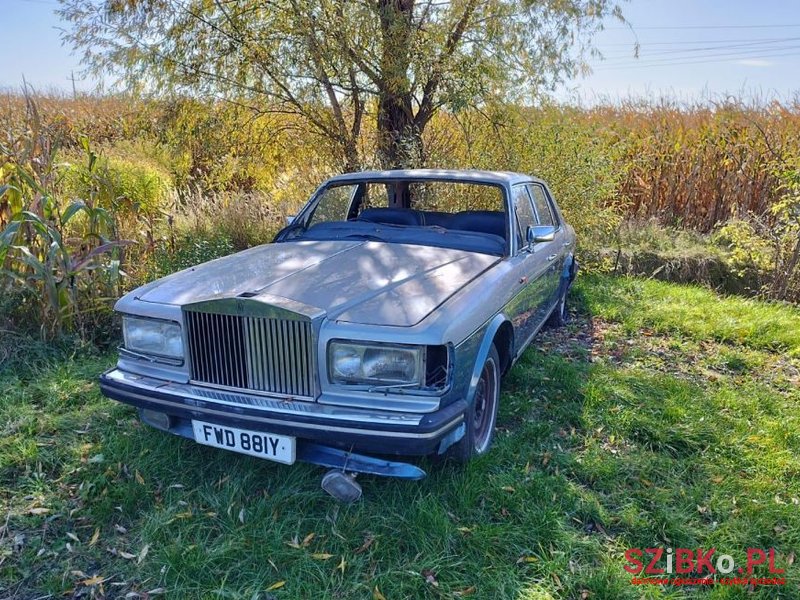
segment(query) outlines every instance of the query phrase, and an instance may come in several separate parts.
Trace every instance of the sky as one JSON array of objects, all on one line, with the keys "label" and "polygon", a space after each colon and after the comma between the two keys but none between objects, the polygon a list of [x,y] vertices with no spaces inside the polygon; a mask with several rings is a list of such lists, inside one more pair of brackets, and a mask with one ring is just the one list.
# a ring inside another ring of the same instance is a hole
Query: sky
[{"label": "sky", "polygon": [[[688,102],[720,98],[729,94],[760,99],[789,99],[800,90],[800,0],[631,0],[621,6],[628,24],[610,21],[594,41],[604,59],[590,58],[591,74],[560,87],[555,94],[559,99],[593,103],[643,97],[668,97]],[[3,33],[4,51],[0,53],[0,88],[21,87],[23,77],[39,91],[58,89],[71,94],[73,73],[77,79],[75,86],[78,91],[91,90],[96,82],[80,79],[80,60],[61,44],[59,30],[63,25],[53,12],[57,5],[56,0],[0,0],[0,23]],[[639,58],[634,57],[637,42],[639,46]]]}]

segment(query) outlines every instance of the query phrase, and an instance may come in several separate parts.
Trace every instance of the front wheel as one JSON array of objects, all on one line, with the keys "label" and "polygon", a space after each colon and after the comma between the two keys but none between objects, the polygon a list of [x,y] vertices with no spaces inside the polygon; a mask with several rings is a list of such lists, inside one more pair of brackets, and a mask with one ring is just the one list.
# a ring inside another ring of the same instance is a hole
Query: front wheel
[{"label": "front wheel", "polygon": [[493,344],[482,368],[480,378],[477,384],[474,399],[471,405],[465,413],[465,433],[462,439],[447,450],[444,458],[450,458],[462,463],[466,463],[474,456],[478,456],[486,453],[490,447],[494,436],[494,431],[499,403],[500,381],[500,365],[499,354]]}]

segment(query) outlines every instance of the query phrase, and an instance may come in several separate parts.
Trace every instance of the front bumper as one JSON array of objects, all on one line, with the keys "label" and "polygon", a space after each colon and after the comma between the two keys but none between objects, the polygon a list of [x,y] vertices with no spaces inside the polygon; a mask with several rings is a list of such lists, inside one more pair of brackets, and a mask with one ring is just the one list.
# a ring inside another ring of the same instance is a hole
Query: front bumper
[{"label": "front bumper", "polygon": [[408,456],[421,456],[438,452],[441,442],[461,426],[466,405],[463,400],[454,402],[433,413],[421,414],[347,408],[310,402],[276,399],[239,392],[218,390],[190,384],[175,383],[137,375],[112,368],[99,377],[101,392],[108,397],[142,409],[149,409],[171,415],[175,424],[169,431],[182,436],[187,423],[193,419],[257,431],[288,435],[303,440],[346,449],[355,449],[368,452]]}]

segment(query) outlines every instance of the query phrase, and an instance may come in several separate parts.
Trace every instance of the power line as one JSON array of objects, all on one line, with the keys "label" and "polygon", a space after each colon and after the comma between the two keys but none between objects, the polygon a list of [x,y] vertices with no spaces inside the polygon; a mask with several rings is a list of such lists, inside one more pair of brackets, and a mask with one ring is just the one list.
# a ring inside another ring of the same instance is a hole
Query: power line
[{"label": "power line", "polygon": [[787,57],[796,57],[800,56],[800,51],[795,50],[790,52],[769,54],[734,55],[730,55],[726,57],[710,58],[704,58],[697,60],[678,61],[666,62],[655,62],[635,64],[607,65],[600,65],[593,69],[596,71],[622,70],[635,69],[665,67],[726,62],[726,63],[735,62],[741,60],[758,60],[770,58]]},{"label": "power line", "polygon": [[[670,48],[648,51],[644,48],[640,47],[639,52],[639,58],[645,59],[651,57],[656,57],[668,55],[672,55],[672,58],[692,58],[692,54],[721,51],[734,50],[741,50],[746,52],[755,51],[759,52],[766,51],[776,51],[781,50],[790,49],[794,46],[786,46],[787,43],[800,41],[800,37],[793,37],[789,38],[783,38],[776,41],[761,41],[745,42],[737,44],[732,44],[705,46],[690,48]],[[604,55],[604,59],[612,61],[619,60],[628,60],[635,58],[629,53],[612,55]],[[678,56],[684,54],[688,56]]]},{"label": "power line", "polygon": [[779,28],[800,28],[800,24],[768,24],[766,25],[696,25],[674,26],[643,26],[639,27],[635,26],[627,27],[622,26],[606,27],[607,30],[626,30],[630,31],[649,30],[704,30],[729,29],[756,29]]},{"label": "power line", "polygon": [[[639,47],[660,46],[665,46],[699,44],[730,44],[750,42],[779,42],[785,40],[794,38],[776,38],[739,38],[717,39],[676,40],[664,41],[638,41]],[[634,42],[614,42],[612,43],[603,43],[602,46],[607,47],[630,47],[634,45]]]}]

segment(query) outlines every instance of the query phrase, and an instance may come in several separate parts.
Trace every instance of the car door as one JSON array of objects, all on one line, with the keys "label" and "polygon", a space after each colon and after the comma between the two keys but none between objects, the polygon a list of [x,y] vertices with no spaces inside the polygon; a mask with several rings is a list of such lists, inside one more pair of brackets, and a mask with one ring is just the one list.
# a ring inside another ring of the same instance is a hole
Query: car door
[{"label": "car door", "polygon": [[535,252],[544,256],[548,264],[545,276],[547,289],[544,310],[546,316],[557,301],[561,277],[566,254],[564,250],[565,235],[557,214],[553,207],[545,189],[541,184],[531,183],[526,186],[533,202],[536,215],[537,224],[541,226],[551,226],[556,228],[553,240],[546,242],[540,242],[535,245]]},{"label": "car door", "polygon": [[527,344],[537,329],[543,318],[543,312],[547,304],[551,286],[546,276],[551,264],[544,253],[536,251],[535,245],[528,245],[526,238],[528,227],[537,225],[536,215],[529,193],[525,184],[512,186],[512,203],[513,207],[512,226],[516,242],[512,245],[514,253],[510,260],[513,267],[514,285],[518,286],[518,291],[509,305],[509,311],[515,331],[515,352],[519,353]]}]

